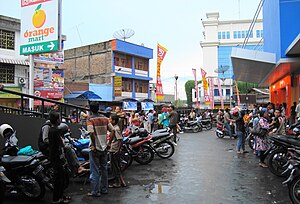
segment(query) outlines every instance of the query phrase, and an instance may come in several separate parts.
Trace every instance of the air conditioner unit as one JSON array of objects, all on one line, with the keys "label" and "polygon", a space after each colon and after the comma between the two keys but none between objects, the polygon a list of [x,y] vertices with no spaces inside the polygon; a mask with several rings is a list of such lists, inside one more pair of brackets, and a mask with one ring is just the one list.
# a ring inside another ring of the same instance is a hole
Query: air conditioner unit
[{"label": "air conditioner unit", "polygon": [[18,80],[19,85],[25,85],[26,83],[25,79],[21,77],[19,77]]}]

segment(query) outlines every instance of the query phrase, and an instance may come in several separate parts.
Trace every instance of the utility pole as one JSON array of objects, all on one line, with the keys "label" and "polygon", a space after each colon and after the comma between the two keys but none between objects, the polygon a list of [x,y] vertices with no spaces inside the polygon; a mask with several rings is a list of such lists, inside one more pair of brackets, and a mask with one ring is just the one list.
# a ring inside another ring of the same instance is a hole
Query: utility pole
[{"label": "utility pole", "polygon": [[178,97],[177,84],[178,77],[175,73],[174,79],[175,77],[175,97],[176,107],[178,107]]}]

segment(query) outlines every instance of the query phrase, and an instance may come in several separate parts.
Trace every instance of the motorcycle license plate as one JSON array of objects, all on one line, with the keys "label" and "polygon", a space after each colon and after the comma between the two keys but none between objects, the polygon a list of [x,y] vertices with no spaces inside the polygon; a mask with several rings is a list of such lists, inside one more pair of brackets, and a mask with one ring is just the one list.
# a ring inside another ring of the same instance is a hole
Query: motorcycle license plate
[{"label": "motorcycle license plate", "polygon": [[41,171],[44,169],[40,164],[33,172],[34,175],[36,175]]}]

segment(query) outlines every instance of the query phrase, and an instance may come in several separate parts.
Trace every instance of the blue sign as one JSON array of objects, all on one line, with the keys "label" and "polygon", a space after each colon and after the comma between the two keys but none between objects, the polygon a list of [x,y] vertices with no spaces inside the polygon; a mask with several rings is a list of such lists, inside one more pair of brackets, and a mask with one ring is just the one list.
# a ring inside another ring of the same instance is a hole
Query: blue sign
[{"label": "blue sign", "polygon": [[143,110],[153,110],[154,108],[154,103],[152,102],[141,102],[142,111]]},{"label": "blue sign", "polygon": [[127,101],[125,102],[124,100],[123,105],[123,110],[137,110],[137,102],[131,101]]}]

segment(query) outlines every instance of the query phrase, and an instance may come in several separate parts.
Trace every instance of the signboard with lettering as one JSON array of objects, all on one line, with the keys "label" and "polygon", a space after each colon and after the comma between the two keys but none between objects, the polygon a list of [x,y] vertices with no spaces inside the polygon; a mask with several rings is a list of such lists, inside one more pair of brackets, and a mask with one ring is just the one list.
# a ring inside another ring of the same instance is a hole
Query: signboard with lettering
[{"label": "signboard with lettering", "polygon": [[122,77],[120,76],[114,76],[114,95],[115,97],[120,96],[122,96]]},{"label": "signboard with lettering", "polygon": [[59,0],[21,0],[21,23],[20,46],[20,55],[26,55],[39,53],[52,52],[57,51],[59,48]]}]

